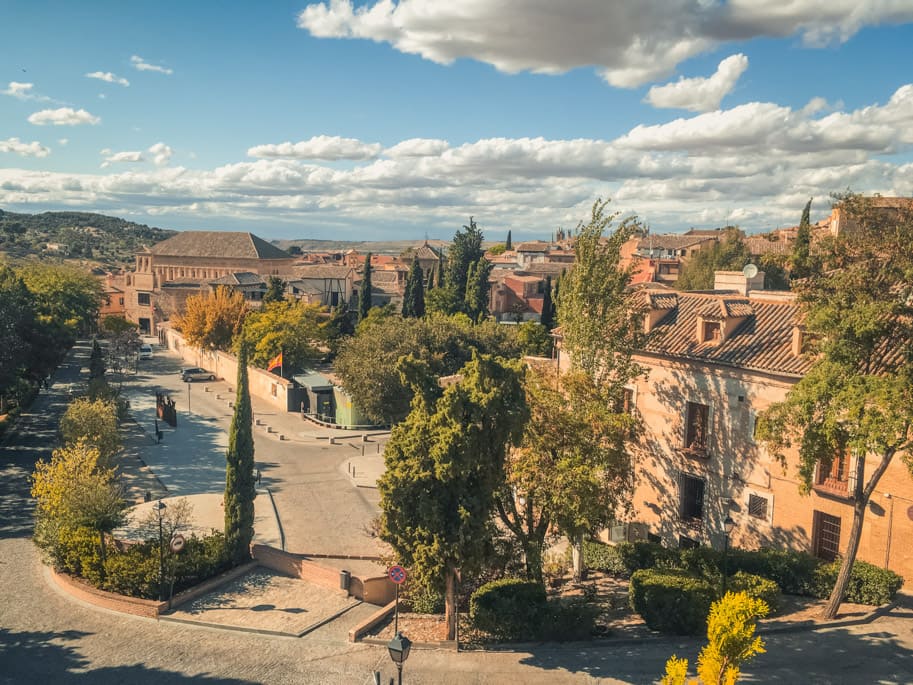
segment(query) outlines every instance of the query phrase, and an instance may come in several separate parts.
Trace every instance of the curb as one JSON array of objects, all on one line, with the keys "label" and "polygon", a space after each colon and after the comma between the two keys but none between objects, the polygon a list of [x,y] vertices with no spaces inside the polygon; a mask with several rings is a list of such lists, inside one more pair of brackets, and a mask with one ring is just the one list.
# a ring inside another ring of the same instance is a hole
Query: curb
[{"label": "curb", "polygon": [[286,552],[286,541],[284,531],[277,507],[272,492],[268,486],[265,489],[269,497],[274,513],[278,529],[279,529],[281,550]]}]

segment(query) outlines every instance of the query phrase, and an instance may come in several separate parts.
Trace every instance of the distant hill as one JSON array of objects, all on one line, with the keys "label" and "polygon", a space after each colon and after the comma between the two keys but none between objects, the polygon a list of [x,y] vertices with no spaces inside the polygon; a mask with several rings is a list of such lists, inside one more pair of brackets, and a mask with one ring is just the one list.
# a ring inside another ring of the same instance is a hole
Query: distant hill
[{"label": "distant hill", "polygon": [[102,214],[64,211],[35,214],[16,213],[0,210],[0,251],[14,258],[49,256],[93,261],[104,267],[115,268],[132,263],[136,252],[144,245],[152,245],[174,235],[174,231],[149,226]]},{"label": "distant hill", "polygon": [[[334,240],[297,239],[293,240],[275,240],[271,242],[287,252],[290,247],[297,246],[304,252],[343,252],[349,250],[354,250],[362,254],[370,251],[375,254],[381,254],[400,255],[408,249],[417,247],[423,244],[424,240],[376,241],[352,241]],[[428,239],[429,246],[437,250],[442,248],[446,249],[450,245],[449,241]]]}]

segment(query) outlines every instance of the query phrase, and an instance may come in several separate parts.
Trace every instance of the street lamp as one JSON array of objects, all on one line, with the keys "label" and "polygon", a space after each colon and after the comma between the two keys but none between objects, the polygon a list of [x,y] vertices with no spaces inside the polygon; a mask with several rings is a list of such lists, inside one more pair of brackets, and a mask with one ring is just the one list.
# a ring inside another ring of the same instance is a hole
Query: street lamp
[{"label": "street lamp", "polygon": [[159,528],[159,546],[160,558],[159,579],[160,601],[164,601],[164,549],[163,526],[163,512],[167,507],[160,498],[154,508],[157,512]]},{"label": "street lamp", "polygon": [[396,665],[398,673],[398,685],[402,685],[402,667],[409,655],[412,643],[407,637],[398,632],[389,643],[387,646],[391,659]]},{"label": "street lamp", "polygon": [[727,590],[728,572],[728,554],[730,535],[735,525],[734,521],[728,513],[723,522],[724,534],[725,532],[724,541],[723,570],[723,581],[722,586],[724,596]]}]

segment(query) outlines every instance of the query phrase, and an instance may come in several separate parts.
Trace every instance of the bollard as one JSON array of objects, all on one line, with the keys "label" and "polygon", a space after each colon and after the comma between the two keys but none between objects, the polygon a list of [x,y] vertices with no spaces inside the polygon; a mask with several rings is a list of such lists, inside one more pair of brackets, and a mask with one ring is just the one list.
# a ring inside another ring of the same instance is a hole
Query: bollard
[{"label": "bollard", "polygon": [[364,456],[365,452],[365,447],[364,443],[362,443],[361,448],[361,455]]}]

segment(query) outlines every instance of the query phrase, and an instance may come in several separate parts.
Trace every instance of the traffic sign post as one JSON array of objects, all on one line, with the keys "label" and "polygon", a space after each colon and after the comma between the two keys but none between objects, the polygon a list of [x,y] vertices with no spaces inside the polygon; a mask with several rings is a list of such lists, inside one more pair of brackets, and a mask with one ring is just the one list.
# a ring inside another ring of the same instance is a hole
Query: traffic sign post
[{"label": "traffic sign post", "polygon": [[398,602],[399,588],[406,578],[406,571],[401,565],[395,565],[388,568],[388,577],[395,585],[395,614],[394,635],[398,635]]}]

